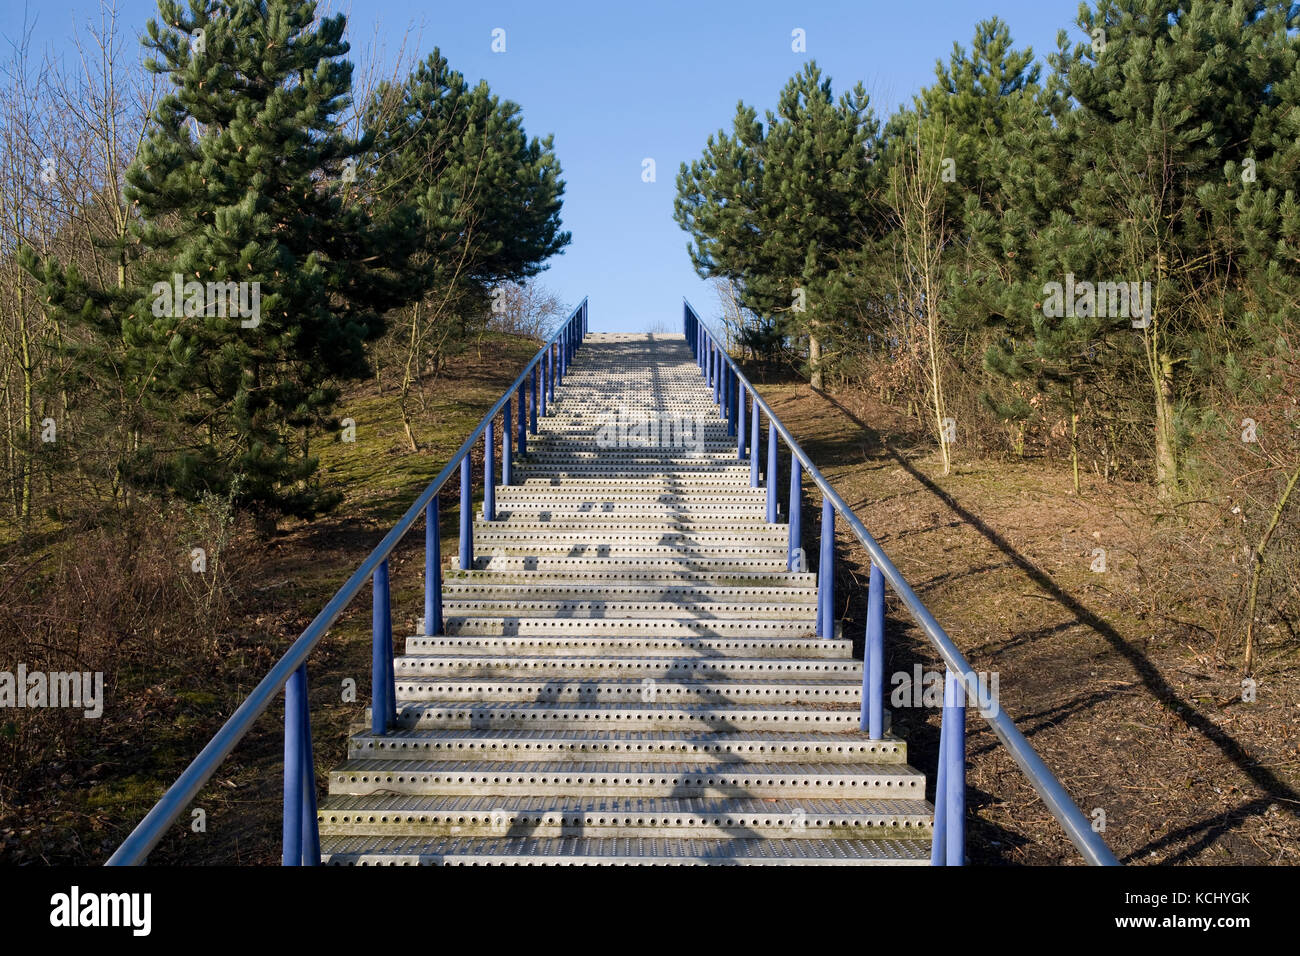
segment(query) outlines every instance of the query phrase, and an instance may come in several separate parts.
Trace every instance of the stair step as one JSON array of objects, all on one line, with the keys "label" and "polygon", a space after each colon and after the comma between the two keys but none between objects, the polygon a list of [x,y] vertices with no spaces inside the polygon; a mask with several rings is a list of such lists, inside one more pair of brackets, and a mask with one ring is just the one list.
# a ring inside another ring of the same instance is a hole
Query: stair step
[{"label": "stair step", "polygon": [[[514,554],[476,555],[472,570],[487,571],[599,572],[610,571],[620,574],[665,571],[672,573],[755,573],[765,577],[787,573],[787,557],[784,552],[773,557],[748,556],[738,557],[733,552],[725,554],[687,554],[664,548],[664,553],[651,555],[577,556],[554,554]],[[451,566],[452,571],[460,571],[459,555],[452,555]]]},{"label": "stair step", "polygon": [[742,797],[603,797],[571,799],[552,796],[357,796],[331,795],[322,802],[317,815],[322,836],[381,834],[385,836],[480,836],[502,838],[586,837],[600,839],[650,837],[739,838],[761,836],[772,838],[897,839],[929,837],[933,807],[920,799],[822,799],[800,800]]},{"label": "stair step", "polygon": [[714,764],[691,762],[574,761],[562,758],[536,761],[434,760],[393,760],[364,758],[349,760],[329,774],[329,793],[354,795],[443,794],[481,795],[485,789],[493,794],[685,797],[719,795],[796,799],[818,797],[853,798],[864,797],[925,799],[925,777],[907,764],[788,763],[773,765],[731,762]]},{"label": "stair step", "polygon": [[861,685],[863,662],[854,660],[764,659],[728,658],[724,659],[659,657],[598,657],[427,655],[407,654],[394,659],[397,680],[443,677],[490,677],[523,676],[545,678],[583,679],[614,674],[636,681],[643,679],[710,678],[721,680],[794,678],[799,680],[830,679]]},{"label": "stair step", "polygon": [[656,636],[633,638],[577,636],[520,636],[516,635],[480,636],[417,635],[406,637],[405,648],[407,654],[536,655],[568,655],[633,654],[637,656],[695,657],[711,659],[739,657],[839,659],[851,656],[851,641],[811,638],[732,638],[683,636],[675,638]]},{"label": "stair step", "polygon": [[641,569],[633,576],[631,566],[617,567],[607,570],[585,570],[581,564],[573,564],[561,570],[541,571],[520,569],[512,571],[494,570],[444,571],[444,587],[463,583],[490,586],[534,585],[541,588],[577,585],[641,588],[695,587],[713,589],[735,588],[739,589],[762,588],[796,591],[815,590],[816,574],[809,572],[804,573],[726,568],[715,570],[693,570],[675,567]]},{"label": "stair step", "polygon": [[662,538],[667,534],[689,540],[698,537],[701,532],[723,532],[753,536],[758,540],[772,537],[784,542],[788,535],[784,527],[766,524],[761,515],[743,516],[649,516],[637,517],[577,514],[565,515],[532,516],[498,512],[496,519],[489,522],[479,514],[473,525],[475,540],[485,533],[533,536],[537,534],[575,536],[603,541],[617,538],[626,533]]},{"label": "stair step", "polygon": [[915,839],[831,840],[799,839],[771,840],[758,838],[744,839],[649,838],[636,839],[538,838],[451,838],[430,840],[419,837],[322,837],[322,862],[335,865],[723,865],[928,865],[930,853],[928,841]]},{"label": "stair step", "polygon": [[517,599],[506,598],[498,600],[479,598],[468,600],[444,597],[443,606],[444,617],[468,617],[473,616],[498,617],[510,611],[533,617],[548,615],[557,619],[576,620],[659,618],[676,614],[691,618],[714,619],[797,620],[807,624],[815,619],[815,605],[806,601],[796,603],[766,602],[714,602],[696,607],[683,602],[655,601],[635,602],[611,600],[605,601]]},{"label": "stair step", "polygon": [[[640,702],[622,704],[481,702],[452,703],[411,701],[398,704],[395,726],[408,729],[477,729],[494,731],[503,729],[560,730],[616,729],[625,730],[720,731],[729,729],[755,731],[804,731],[827,730],[841,733],[859,730],[860,709],[833,710],[783,705],[708,704],[681,704]],[[365,721],[370,723],[370,710],[367,706]]]},{"label": "stair step", "polygon": [[788,605],[816,603],[817,589],[813,587],[724,586],[628,583],[592,583],[588,582],[546,583],[526,578],[505,582],[482,577],[471,580],[455,578],[443,582],[444,600],[521,600],[525,599],[580,600],[597,596],[603,598],[598,603],[641,601],[697,604],[709,609],[715,604],[727,605],[742,602]]},{"label": "stair step", "polygon": [[860,731],[799,733],[742,731],[696,732],[609,730],[505,730],[495,731],[446,729],[438,730],[396,730],[379,736],[362,729],[349,739],[350,758],[425,759],[450,756],[529,760],[558,756],[598,756],[603,760],[707,759],[716,762],[834,762],[907,763],[906,742],[887,733],[881,740],[871,740]]},{"label": "stair step", "polygon": [[748,484],[731,489],[705,490],[698,494],[684,494],[675,490],[636,489],[611,483],[595,487],[552,485],[499,485],[496,490],[496,499],[499,506],[520,502],[529,502],[556,508],[568,505],[587,506],[650,504],[692,507],[766,505],[766,490],[751,488]]},{"label": "stair step", "polygon": [[400,675],[396,681],[397,701],[473,702],[594,703],[653,702],[676,703],[746,703],[777,702],[791,706],[835,703],[861,706],[861,682],[842,677],[823,680],[740,681],[684,678],[592,679],[583,677],[538,679],[533,680],[506,677],[420,678]]},{"label": "stair step", "polygon": [[686,620],[660,617],[627,618],[619,619],[594,617],[580,618],[444,615],[444,636],[474,635],[493,636],[501,635],[538,636],[562,635],[639,637],[676,635],[700,637],[779,637],[794,638],[814,635],[813,620],[755,619],[751,618]]}]

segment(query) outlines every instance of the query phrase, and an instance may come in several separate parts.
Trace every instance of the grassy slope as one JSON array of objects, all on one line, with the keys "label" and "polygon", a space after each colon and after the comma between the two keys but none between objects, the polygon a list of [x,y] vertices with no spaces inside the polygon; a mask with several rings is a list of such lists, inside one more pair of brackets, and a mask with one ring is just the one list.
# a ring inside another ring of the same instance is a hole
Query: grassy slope
[{"label": "grassy slope", "polygon": [[[1054,463],[964,460],[959,448],[954,473],[941,477],[933,447],[896,411],[859,396],[822,396],[803,386],[773,385],[760,390],[865,524],[978,671],[999,672],[1001,703],[1088,815],[1105,811],[1105,837],[1123,863],[1255,864],[1300,862],[1300,749],[1297,745],[1300,675],[1293,649],[1269,648],[1256,704],[1242,703],[1235,651],[1215,647],[1197,625],[1195,596],[1158,590],[1146,572],[1160,557],[1146,489],[1090,482],[1080,497],[1071,494],[1067,469]],[[1077,862],[1077,854],[984,722],[972,710],[968,720],[971,859],[987,863]],[[938,657],[899,604],[889,602],[886,674],[938,667]],[[846,614],[846,633],[861,642],[867,557],[840,527],[837,602]],[[938,748],[937,718],[931,710],[895,710],[915,765],[933,774]],[[1107,572],[1091,572],[1093,546],[1107,548]],[[804,519],[815,535],[816,514]]]},{"label": "grassy slope", "polygon": [[[348,391],[337,413],[356,421],[356,443],[332,442],[318,449],[325,478],[345,491],[345,501],[333,515],[311,522],[291,523],[269,542],[242,539],[236,552],[251,566],[241,567],[238,579],[250,583],[239,597],[223,643],[223,662],[215,674],[198,675],[182,660],[156,659],[119,688],[118,707],[135,709],[134,733],[104,752],[69,762],[91,770],[55,780],[36,799],[0,818],[0,860],[100,863],[133,827],[437,473],[536,350],[536,342],[490,334],[479,349],[472,346],[427,392],[427,408],[413,404],[418,453],[407,451],[395,391],[379,393],[373,381]],[[278,863],[280,833],[283,711],[278,699],[221,767],[193,804],[206,813],[206,831],[197,832],[188,811],[152,854],[151,863]],[[345,757],[347,726],[363,719],[370,689],[370,598],[363,589],[309,660],[315,760],[323,793],[326,772]],[[418,523],[390,560],[395,638],[411,631],[422,612],[423,526]],[[442,536],[444,555],[455,547],[459,484],[453,476],[443,492]],[[358,700],[346,704],[341,699],[345,679],[355,680]],[[475,481],[481,481],[481,446],[475,457]]]}]

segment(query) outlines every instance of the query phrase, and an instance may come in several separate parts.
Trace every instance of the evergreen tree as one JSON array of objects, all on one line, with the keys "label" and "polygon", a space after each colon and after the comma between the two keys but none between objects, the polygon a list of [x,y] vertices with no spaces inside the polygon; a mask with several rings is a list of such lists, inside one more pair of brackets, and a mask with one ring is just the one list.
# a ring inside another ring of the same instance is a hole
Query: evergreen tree
[{"label": "evergreen tree", "polygon": [[138,213],[137,238],[154,255],[130,315],[121,321],[123,343],[151,370],[151,389],[171,402],[188,431],[171,446],[142,447],[140,458],[156,467],[167,487],[186,497],[214,491],[254,510],[264,530],[283,514],[310,516],[337,503],[338,494],[319,487],[310,441],[338,424],[332,418],[340,380],[365,374],[364,342],[382,329],[377,309],[386,294],[376,256],[379,244],[361,207],[341,201],[346,164],[364,149],[341,133],[336,118],[347,107],[351,80],[342,14],[317,21],[313,0],[191,0],[187,11],[172,0],[159,0],[161,22],[149,21],[145,45],[156,54],[146,65],[169,79],[173,89],[159,99],[148,134],[127,176],[126,195]]},{"label": "evergreen tree", "polygon": [[844,257],[859,248],[869,228],[871,171],[868,154],[879,131],[862,84],[835,101],[829,81],[811,61],[783,88],[776,113],[768,111],[764,128],[754,109],[739,104],[731,136],[722,131],[710,139],[702,159],[681,166],[677,181],[676,221],[693,238],[688,250],[701,277],[721,276],[738,283],[743,305],[761,315],[777,317],[786,336],[808,336],[809,378],[814,387],[823,387],[824,349],[834,343]]},{"label": "evergreen tree", "polygon": [[451,289],[481,302],[498,283],[522,281],[543,271],[546,261],[570,243],[570,234],[559,229],[564,184],[551,137],[529,139],[523,129],[520,106],[494,96],[485,82],[471,88],[436,48],[399,88],[383,83],[368,106],[368,123],[377,134],[366,161],[375,219],[403,224],[415,252],[406,273],[408,300]]},{"label": "evergreen tree", "polygon": [[1078,23],[1093,41],[1070,48],[1062,34],[1054,64],[1076,105],[1062,124],[1062,147],[1084,172],[1069,206],[1077,253],[1072,272],[1099,281],[1150,282],[1151,311],[1134,325],[1129,316],[1111,316],[1105,332],[1117,351],[1139,366],[1149,394],[1156,483],[1162,495],[1173,495],[1180,481],[1179,448],[1207,370],[1246,317],[1237,314],[1233,293],[1238,268],[1214,227],[1216,204],[1222,218],[1224,166],[1239,163],[1253,150],[1261,112],[1267,113],[1288,77],[1286,25],[1294,23],[1289,4],[1247,0],[1226,4],[1153,0],[1101,0],[1094,9],[1083,8]]}]

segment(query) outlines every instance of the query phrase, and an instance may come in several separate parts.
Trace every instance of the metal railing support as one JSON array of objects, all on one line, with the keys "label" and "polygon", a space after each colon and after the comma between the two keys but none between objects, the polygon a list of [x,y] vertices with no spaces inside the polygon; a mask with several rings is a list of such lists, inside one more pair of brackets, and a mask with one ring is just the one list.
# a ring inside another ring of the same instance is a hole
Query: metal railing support
[{"label": "metal railing support", "polygon": [[512,481],[512,433],[511,401],[507,400],[502,410],[503,419],[502,440],[502,469],[501,484],[510,485]]},{"label": "metal railing support", "polygon": [[517,442],[519,456],[526,456],[527,452],[526,379],[520,385],[517,391],[518,403]]},{"label": "metal railing support", "polygon": [[726,416],[729,436],[738,437],[743,446],[743,434],[738,428],[737,388],[738,382],[729,365],[724,370],[724,395]]},{"label": "metal railing support", "polygon": [[820,545],[818,569],[818,612],[816,633],[820,637],[830,639],[835,637],[834,614],[834,543],[835,511],[829,498],[823,497],[820,537]]},{"label": "metal railing support", "polygon": [[769,417],[767,448],[766,501],[766,519],[768,524],[776,524],[778,516],[777,510],[778,450],[777,435],[775,422]]},{"label": "metal railing support", "polygon": [[306,664],[302,664],[285,683],[284,784],[282,834],[282,864],[286,866],[320,865],[320,846],[317,815],[316,784],[312,747]]},{"label": "metal railing support", "polygon": [[883,739],[884,664],[883,660],[885,608],[884,577],[879,567],[872,561],[869,582],[867,620],[864,653],[862,704],[860,727],[873,740]]},{"label": "metal railing support", "polygon": [[472,569],[474,556],[473,547],[472,518],[472,485],[470,456],[467,454],[462,458],[460,473],[459,557],[460,569],[466,571]]},{"label": "metal railing support", "polygon": [[540,376],[539,395],[539,417],[544,417],[546,413],[546,408],[549,400],[548,395],[549,377],[547,363],[545,358],[538,364],[538,371]]},{"label": "metal railing support", "polygon": [[548,391],[547,400],[548,404],[554,404],[555,398],[556,376],[556,371],[557,367],[553,348],[548,346],[546,351],[547,357],[546,361],[548,382]]},{"label": "metal railing support", "polygon": [[931,860],[933,865],[962,866],[965,861],[965,745],[966,688],[964,682],[950,669],[946,669],[941,723],[939,773],[936,781],[935,820]]},{"label": "metal railing support", "polygon": [[801,465],[797,456],[792,453],[789,492],[789,524],[787,570],[806,571],[806,560],[801,567],[796,568],[796,552],[802,550],[801,514]]},{"label": "metal railing support", "polygon": [[529,433],[536,435],[538,430],[539,398],[539,376],[537,367],[535,366],[531,375],[531,402],[529,412]]},{"label": "metal railing support", "polygon": [[389,716],[395,712],[395,689],[392,677],[392,655],[389,572],[388,563],[386,559],[375,568],[373,578],[372,625],[372,732],[377,735],[386,734],[389,724]]},{"label": "metal railing support", "polygon": [[760,417],[756,399],[751,396],[750,437],[749,435],[750,481],[751,488],[759,488],[760,458]]},{"label": "metal railing support", "polygon": [[737,459],[743,462],[746,458],[746,447],[748,435],[748,430],[746,418],[747,408],[746,394],[740,382],[737,378],[734,382],[736,397],[735,401],[737,422]]},{"label": "metal railing support", "polygon": [[484,434],[484,502],[483,507],[485,521],[495,521],[495,476],[494,472],[495,444],[494,423],[489,422]]},{"label": "metal railing support", "polygon": [[424,634],[429,636],[441,634],[443,630],[440,526],[440,509],[436,494],[425,507],[425,569]]}]

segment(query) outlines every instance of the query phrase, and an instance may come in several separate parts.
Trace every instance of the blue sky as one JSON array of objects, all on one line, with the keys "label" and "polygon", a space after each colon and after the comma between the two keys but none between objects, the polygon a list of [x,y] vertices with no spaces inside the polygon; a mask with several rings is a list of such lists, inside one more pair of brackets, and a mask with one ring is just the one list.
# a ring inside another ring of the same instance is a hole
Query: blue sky
[{"label": "blue sky", "polygon": [[[1079,0],[870,0],[792,3],[701,0],[694,2],[493,2],[419,3],[408,0],[379,0],[352,4],[335,2],[330,7],[349,14],[349,35],[358,53],[378,33],[392,55],[409,27],[422,55],[435,46],[471,81],[486,79],[496,94],[520,102],[530,135],[553,133],[567,186],[562,219],[574,240],[540,280],[571,304],[589,295],[592,330],[636,330],[664,323],[676,331],[684,295],[708,318],[718,312],[712,289],[695,275],[686,252],[686,236],[671,219],[679,163],[698,157],[709,134],[730,125],[738,99],[763,110],[773,107],[781,86],[811,57],[833,79],[836,95],[861,79],[880,118],[934,79],[934,61],[947,58],[955,40],[968,47],[977,21],[996,14],[1008,23],[1017,47],[1031,46],[1040,58],[1055,47],[1056,32],[1064,27],[1081,40],[1073,24]],[[57,57],[71,55],[70,26],[99,18],[99,0],[5,0],[0,6],[0,36],[7,44],[19,34],[24,14],[35,20],[34,47]],[[118,0],[120,22],[136,32],[157,12],[153,0]],[[791,32],[805,30],[807,53],[791,51]],[[505,53],[492,52],[492,31],[505,30]],[[656,182],[642,181],[643,160],[655,161]]]}]

